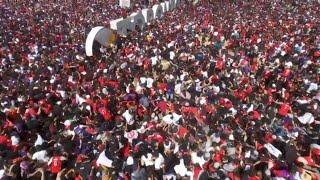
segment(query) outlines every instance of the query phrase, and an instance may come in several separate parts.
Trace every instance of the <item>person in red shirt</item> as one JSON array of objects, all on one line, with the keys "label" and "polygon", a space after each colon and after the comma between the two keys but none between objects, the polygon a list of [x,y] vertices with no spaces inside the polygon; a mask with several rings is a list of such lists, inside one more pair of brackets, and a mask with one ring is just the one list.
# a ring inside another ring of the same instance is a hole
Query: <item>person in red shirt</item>
[{"label": "person in red shirt", "polygon": [[63,156],[62,156],[57,153],[56,152],[52,158],[51,156],[51,158],[48,163],[48,164],[50,168],[50,170],[53,175],[53,176],[57,176],[57,175],[62,169],[62,161],[68,160]]},{"label": "person in red shirt", "polygon": [[102,106],[103,107],[98,108],[98,112],[102,115],[105,121],[110,121],[112,117],[112,116],[109,110]]},{"label": "person in red shirt", "polygon": [[280,106],[278,113],[279,115],[284,117],[285,116],[289,115],[288,114],[291,110],[291,106],[287,103],[282,103]]},{"label": "person in red shirt", "polygon": [[216,65],[216,69],[221,70],[219,71],[223,70],[224,66],[224,63],[222,59],[218,59],[220,60],[217,60]]}]

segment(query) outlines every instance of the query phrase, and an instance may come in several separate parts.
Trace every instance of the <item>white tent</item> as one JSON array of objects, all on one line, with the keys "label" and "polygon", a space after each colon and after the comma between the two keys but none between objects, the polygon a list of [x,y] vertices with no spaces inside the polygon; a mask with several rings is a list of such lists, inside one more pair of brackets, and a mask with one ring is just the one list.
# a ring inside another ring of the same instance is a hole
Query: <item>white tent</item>
[{"label": "white tent", "polygon": [[129,21],[131,21],[131,25],[133,28],[133,29],[137,26],[142,30],[145,25],[146,21],[144,16],[143,16],[142,12],[135,12],[137,13],[133,13],[128,17],[132,20]]},{"label": "white tent", "polygon": [[167,11],[171,11],[173,8],[173,6],[170,1],[165,1],[166,7],[167,7]]},{"label": "white tent", "polygon": [[174,0],[169,0],[170,4],[171,7],[172,5],[171,9],[173,9],[177,7],[176,1]]},{"label": "white tent", "polygon": [[120,0],[119,2],[119,6],[123,8],[130,8],[131,7],[131,3],[130,0]]},{"label": "white tent", "polygon": [[129,27],[130,23],[130,22],[129,18],[123,19],[124,18],[120,18],[115,20],[110,21],[110,28],[113,30],[118,31],[116,32],[120,35],[126,36],[127,35],[127,31]]},{"label": "white tent", "polygon": [[93,28],[89,33],[86,40],[85,47],[86,55],[89,56],[93,56],[93,44],[95,40],[104,46],[108,46],[110,44],[115,42],[115,38],[116,36],[114,32],[113,31],[102,26],[98,26],[98,27]]},{"label": "white tent", "polygon": [[[154,19],[159,19],[163,16],[164,12],[172,10],[180,4],[182,0],[167,0],[159,4],[155,4],[152,8],[148,9],[144,9],[141,11],[133,13],[126,19],[120,18],[110,21],[110,30],[102,26],[99,26],[92,29],[87,37],[85,47],[87,57],[93,55],[93,47],[94,41],[98,41],[101,45],[106,46],[115,42],[116,38],[116,34],[123,36],[127,36],[128,30],[135,30],[135,27],[138,26],[142,29],[145,25],[145,24],[150,22]],[[125,0],[120,2],[122,6],[130,5],[130,0]]]},{"label": "white tent", "polygon": [[150,22],[154,17],[153,10],[148,8],[142,10],[142,15],[144,16],[146,23]]},{"label": "white tent", "polygon": [[175,0],[176,7],[177,6],[182,2],[179,0]]},{"label": "white tent", "polygon": [[154,18],[159,19],[162,17],[163,13],[163,9],[161,5],[157,4],[155,4],[152,8],[154,14]]},{"label": "white tent", "polygon": [[159,5],[161,5],[164,13],[170,10],[167,9],[167,6],[165,2],[163,2]]},{"label": "white tent", "polygon": [[195,5],[199,3],[199,0],[194,0],[193,5]]}]

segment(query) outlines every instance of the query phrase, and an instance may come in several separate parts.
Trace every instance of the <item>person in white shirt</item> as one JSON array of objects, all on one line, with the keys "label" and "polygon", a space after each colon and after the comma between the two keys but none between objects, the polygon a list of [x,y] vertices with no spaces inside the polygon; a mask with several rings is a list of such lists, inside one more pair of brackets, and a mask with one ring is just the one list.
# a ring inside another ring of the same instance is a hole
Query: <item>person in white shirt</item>
[{"label": "person in white shirt", "polygon": [[164,163],[164,158],[161,153],[157,153],[156,158],[154,163],[155,169],[155,170],[159,170],[163,167]]},{"label": "person in white shirt", "polygon": [[156,56],[152,56],[154,57],[151,57],[152,66],[155,66],[156,65],[158,61],[158,57]]},{"label": "person in white shirt", "polygon": [[155,158],[154,165],[155,171],[155,175],[157,178],[158,179],[162,179],[163,175],[163,169],[162,169],[164,166],[164,158],[162,154],[158,152],[154,153]]},{"label": "person in white shirt", "polygon": [[36,160],[43,163],[47,163],[49,160],[49,158],[46,150],[40,150],[42,151],[38,151],[33,154],[32,157],[33,160]]},{"label": "person in white shirt", "polygon": [[133,115],[130,115],[132,114],[128,111],[130,110],[126,110],[122,115],[126,120],[126,121],[128,125],[132,125],[134,122]]},{"label": "person in white shirt", "polygon": [[140,85],[143,86],[144,86],[147,81],[147,78],[142,76],[141,78],[140,76]]},{"label": "person in white shirt", "polygon": [[145,166],[153,166],[154,164],[153,157],[151,153],[147,153],[147,155],[142,155],[141,160],[141,164]]},{"label": "person in white shirt", "polygon": [[170,51],[170,60],[174,60],[175,56],[175,55],[174,51]]},{"label": "person in white shirt", "polygon": [[13,146],[17,146],[20,142],[20,138],[18,136],[14,135],[15,136],[11,136],[11,142]]},{"label": "person in white shirt", "polygon": [[112,163],[114,162],[105,155],[105,151],[102,151],[99,156],[97,160],[97,165],[100,166],[100,165],[105,166],[110,168],[111,166],[112,168]]},{"label": "person in white shirt", "polygon": [[148,77],[146,81],[147,81],[147,83],[146,87],[148,88],[152,88],[154,80],[152,78]]},{"label": "person in white shirt", "polygon": [[34,146],[40,146],[45,142],[43,138],[42,138],[40,134],[37,134],[37,138],[34,144]]},{"label": "person in white shirt", "polygon": [[177,124],[177,123],[180,119],[182,116],[183,115],[179,115],[175,113],[171,113],[170,111],[170,113],[166,115],[163,117],[163,121],[167,124]]},{"label": "person in white shirt", "polygon": [[5,171],[6,170],[2,169],[0,171],[0,179],[4,177],[5,175]]},{"label": "person in white shirt", "polygon": [[205,158],[203,156],[200,156],[200,158],[196,152],[192,152],[191,155],[191,159],[193,164],[197,164],[198,163],[201,167],[207,162],[203,159]]},{"label": "person in white shirt", "polygon": [[155,165],[154,159],[151,153],[147,153],[146,155],[142,155],[141,160],[141,165],[146,167],[146,171],[149,178],[153,178],[154,172],[154,163]]},{"label": "person in white shirt", "polygon": [[179,80],[175,85],[175,86],[174,90],[177,95],[180,96],[180,95],[182,91],[182,84]]},{"label": "person in white shirt", "polygon": [[189,171],[186,167],[184,163],[184,160],[182,159],[180,159],[180,163],[178,165],[174,166],[174,171],[175,169],[176,174],[182,177],[189,176],[190,178],[193,177],[193,172]]}]

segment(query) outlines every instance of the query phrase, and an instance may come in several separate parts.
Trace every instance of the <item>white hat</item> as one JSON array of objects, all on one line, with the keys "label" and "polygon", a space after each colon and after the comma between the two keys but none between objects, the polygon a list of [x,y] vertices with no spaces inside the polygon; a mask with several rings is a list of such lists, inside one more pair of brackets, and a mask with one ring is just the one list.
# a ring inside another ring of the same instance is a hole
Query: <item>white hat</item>
[{"label": "white hat", "polygon": [[71,121],[70,120],[66,120],[63,124],[67,127],[71,125]]},{"label": "white hat", "polygon": [[216,168],[216,169],[220,167],[221,164],[219,162],[215,162],[214,164],[214,168]]},{"label": "white hat", "polygon": [[103,88],[102,91],[103,94],[107,94],[107,89],[105,88]]},{"label": "white hat", "polygon": [[234,138],[233,134],[230,134],[229,136],[229,140],[233,141],[234,139]]}]

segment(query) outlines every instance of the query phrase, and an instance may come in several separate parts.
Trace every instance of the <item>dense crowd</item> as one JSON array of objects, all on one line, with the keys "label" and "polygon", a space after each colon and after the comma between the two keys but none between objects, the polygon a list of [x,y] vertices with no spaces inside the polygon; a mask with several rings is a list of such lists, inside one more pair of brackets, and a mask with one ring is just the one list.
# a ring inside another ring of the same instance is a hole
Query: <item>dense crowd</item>
[{"label": "dense crowd", "polygon": [[108,21],[152,5],[155,1],[136,1],[131,9],[121,9],[115,0],[102,1],[88,0],[73,1],[51,0],[25,1],[8,1],[0,3],[0,129],[0,179],[131,179],[135,180],[154,179],[200,179],[247,179],[251,180],[268,179],[319,179],[320,157],[320,87],[320,4],[316,1],[270,0],[242,1],[200,1],[198,5],[185,1],[173,11],[165,13],[161,20],[155,20],[142,31],[131,32],[125,37],[119,37],[114,45],[109,47],[100,47],[94,57],[86,57],[84,49],[85,38],[91,28],[99,25],[108,26]]}]

